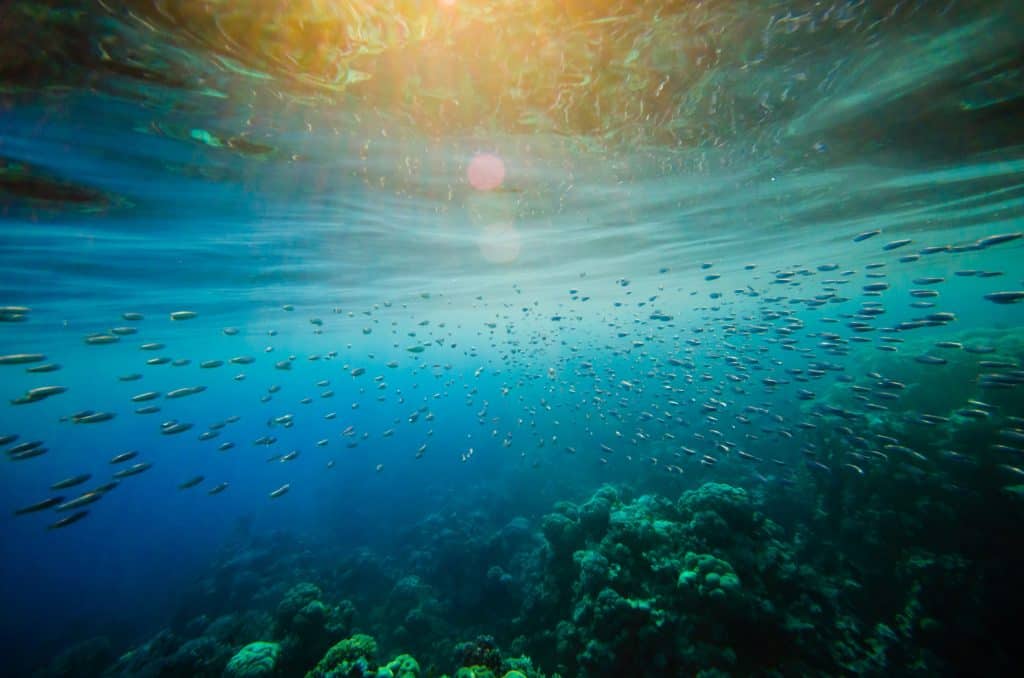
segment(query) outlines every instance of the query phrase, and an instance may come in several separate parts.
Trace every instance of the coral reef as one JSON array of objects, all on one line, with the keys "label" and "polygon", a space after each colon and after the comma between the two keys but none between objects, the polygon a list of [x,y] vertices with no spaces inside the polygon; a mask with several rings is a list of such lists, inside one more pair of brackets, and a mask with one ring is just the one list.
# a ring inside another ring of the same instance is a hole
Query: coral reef
[{"label": "coral reef", "polygon": [[[526,678],[646,675],[827,675],[940,674],[971,665],[998,672],[1008,664],[1007,635],[985,636],[969,620],[988,620],[985,628],[999,627],[1000,595],[1010,604],[1022,602],[1012,587],[1021,559],[998,560],[999,540],[1015,532],[1020,507],[1007,492],[981,497],[939,484],[910,495],[897,478],[870,487],[808,474],[803,494],[774,483],[752,490],[717,482],[705,482],[670,499],[663,494],[633,494],[629,486],[602,486],[579,502],[559,501],[544,515],[492,521],[473,511],[457,512],[445,524],[434,514],[400,535],[394,548],[336,550],[289,542],[295,550],[269,556],[253,545],[226,556],[196,588],[212,594],[205,614],[190,597],[174,625],[117,658],[102,640],[67,651],[42,676],[74,675],[72,665],[94,666],[96,675],[131,677],[301,675],[311,678],[370,677]],[[947,527],[956,515],[984,515],[989,529],[949,536]],[[234,612],[215,614],[240,601],[237,581],[244,581],[248,604]],[[1001,501],[1006,514],[995,518],[981,504]]]},{"label": "coral reef", "polygon": [[300,672],[319,659],[335,638],[345,637],[349,632],[355,612],[354,606],[347,600],[335,605],[329,605],[322,602],[323,593],[319,587],[309,582],[300,582],[287,591],[276,609],[276,637],[281,638],[284,651],[283,671],[290,674]]},{"label": "coral reef", "polygon": [[363,634],[358,634],[339,642],[330,648],[326,655],[317,663],[316,667],[306,674],[306,678],[333,678],[371,676],[376,675],[375,659],[378,649],[376,641],[370,636]]},{"label": "coral reef", "polygon": [[37,673],[37,678],[71,678],[84,675],[99,675],[115,658],[110,641],[104,637],[96,637],[72,645],[61,652],[51,661],[47,668]]},{"label": "coral reef", "polygon": [[224,673],[225,678],[261,678],[273,675],[277,667],[277,661],[282,647],[277,643],[272,643],[259,641],[242,647],[230,660],[225,668]]}]

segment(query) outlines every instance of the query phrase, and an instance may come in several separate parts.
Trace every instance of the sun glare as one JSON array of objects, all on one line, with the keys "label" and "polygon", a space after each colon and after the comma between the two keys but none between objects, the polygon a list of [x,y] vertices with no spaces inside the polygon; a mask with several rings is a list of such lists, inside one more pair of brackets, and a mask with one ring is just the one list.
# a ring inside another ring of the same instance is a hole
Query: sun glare
[{"label": "sun glare", "polygon": [[496,189],[503,183],[505,176],[505,166],[503,161],[499,156],[489,153],[481,153],[473,157],[467,169],[467,176],[470,183],[475,189],[482,191],[490,191]]}]

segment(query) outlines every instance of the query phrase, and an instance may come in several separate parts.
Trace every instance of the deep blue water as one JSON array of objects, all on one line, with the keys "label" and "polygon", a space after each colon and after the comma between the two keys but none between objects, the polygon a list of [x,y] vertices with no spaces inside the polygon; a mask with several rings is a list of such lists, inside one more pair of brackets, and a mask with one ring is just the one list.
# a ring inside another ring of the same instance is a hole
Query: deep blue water
[{"label": "deep blue water", "polygon": [[[356,600],[354,626],[377,637],[389,657],[417,646],[392,628],[408,622],[393,603],[405,575],[421,576],[450,625],[417,638],[450,659],[449,645],[491,633],[508,656],[527,654],[549,675],[636,675],[626,651],[582,611],[595,602],[546,527],[559,501],[584,502],[604,484],[616,487],[625,510],[718,482],[746,489],[822,581],[863,579],[862,593],[829,599],[865,629],[894,622],[862,599],[897,600],[914,586],[873,580],[861,558],[892,572],[913,572],[926,553],[986,572],[964,613],[931,611],[922,623],[997,628],[1013,600],[988,564],[1022,559],[999,526],[1019,518],[1024,445],[1024,304],[985,295],[1024,290],[1021,13],[1015,2],[763,3],[556,5],[541,47],[515,43],[520,9],[352,3],[354,16],[403,16],[417,39],[367,33],[359,67],[370,75],[339,92],[308,51],[279,52],[314,38],[314,5],[282,10],[249,45],[238,39],[257,6],[186,11],[182,3],[14,3],[0,35],[14,45],[0,80],[0,306],[10,306],[0,325],[0,355],[43,354],[36,362],[0,365],[0,434],[44,443],[46,454],[0,464],[0,643],[16,675],[32,675],[68,647],[102,635],[110,650],[78,674],[219,675],[225,666],[171,669],[157,653],[130,672],[116,658],[170,627],[180,643],[199,635],[192,618],[270,609],[293,584],[313,580],[332,601]],[[732,638],[741,662],[660,654],[662,676],[717,669],[738,675],[851,671],[795,652],[770,659]],[[886,654],[890,674],[960,674],[976,658],[929,636],[897,630],[905,651]],[[74,525],[47,529],[74,511],[12,512],[53,495],[72,499],[139,461],[153,466],[103,494]],[[281,588],[230,598],[231,560],[267,548],[272,555],[250,570]],[[481,51],[437,37],[464,21],[508,40]],[[553,639],[560,620],[606,645],[605,669],[595,669],[591,646]],[[566,69],[552,86],[525,57],[502,71],[492,61],[502,49]],[[494,541],[518,517],[535,540],[510,554]],[[281,622],[220,648],[229,657],[248,641],[283,639]],[[672,615],[682,603],[665,601],[651,578],[629,584]],[[994,631],[987,647],[993,671],[1013,652]],[[493,564],[511,572],[504,598],[487,587]],[[480,163],[501,163],[498,186],[479,186]],[[47,384],[67,391],[22,405],[12,401]],[[115,413],[109,422],[73,423],[72,414],[87,410]],[[137,331],[97,346],[85,339],[127,326]],[[224,47],[210,36],[206,12],[221,13]],[[91,476],[76,488],[47,489],[76,473]],[[458,669],[431,655],[425,676]],[[160,434],[169,419],[194,425],[179,435]],[[945,527],[931,523],[936,505],[951,511]],[[165,394],[192,385],[205,390],[179,399]],[[139,456],[118,466],[108,460],[130,449]],[[26,369],[52,361],[60,370],[33,374]],[[290,34],[292,14],[313,13]],[[906,533],[886,532],[903,515]],[[156,356],[188,363],[147,365]],[[680,536],[678,556],[696,547]],[[992,519],[991,541],[977,522]]]}]

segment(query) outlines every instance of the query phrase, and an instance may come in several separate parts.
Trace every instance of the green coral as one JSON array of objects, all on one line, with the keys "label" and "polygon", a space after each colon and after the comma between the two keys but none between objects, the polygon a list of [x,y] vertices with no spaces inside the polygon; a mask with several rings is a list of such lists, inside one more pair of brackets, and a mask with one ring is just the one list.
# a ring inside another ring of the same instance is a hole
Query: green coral
[{"label": "green coral", "polygon": [[[277,608],[277,620],[284,627],[289,627],[293,625],[302,625],[304,621],[301,617],[316,614],[315,606],[309,607],[320,600],[322,592],[320,588],[311,582],[300,582],[288,590],[283,597]],[[296,617],[300,617],[297,621]]]},{"label": "green coral", "polygon": [[578,581],[579,589],[582,593],[596,593],[606,586],[617,575],[618,567],[613,567],[606,557],[596,551],[582,550],[574,552],[574,562],[580,568]]},{"label": "green coral", "polygon": [[614,488],[606,485],[602,487],[586,502],[578,508],[579,524],[588,538],[599,539],[608,528],[612,508],[618,499],[618,494]]},{"label": "green coral", "polygon": [[224,672],[225,678],[254,678],[272,675],[276,669],[278,657],[282,648],[278,643],[257,641],[242,647],[229,661]]},{"label": "green coral", "polygon": [[[388,671],[387,675],[396,678],[418,678],[420,671],[420,667],[417,661],[411,656],[407,654],[403,654],[396,657],[383,667],[381,671]],[[378,672],[378,678],[383,678],[380,672]]]},{"label": "green coral", "polygon": [[543,517],[541,529],[556,559],[569,559],[582,542],[582,533],[578,523],[573,519],[560,513],[552,513]]},{"label": "green coral", "polygon": [[[720,483],[707,483],[673,501],[647,494],[628,501],[608,490],[581,505],[575,521],[565,509],[546,517],[543,526],[553,558],[548,561],[549,583],[572,596],[549,595],[529,609],[532,615],[557,619],[548,638],[550,652],[564,663],[570,674],[583,678],[602,675],[684,675],[711,668],[740,673],[753,671],[756,666],[788,657],[778,666],[800,674],[810,663],[826,661],[827,644],[814,644],[822,635],[822,621],[835,614],[835,584],[809,565],[802,565],[784,530],[761,513],[762,499],[743,489]],[[740,654],[719,639],[741,635],[755,626],[766,640],[764,652]],[[820,648],[789,662],[798,647]],[[562,555],[575,540],[576,548],[570,560]],[[608,507],[607,524],[603,523],[603,508]]]},{"label": "green coral", "polygon": [[453,678],[496,678],[495,674],[490,668],[483,666],[473,666],[471,667],[462,667],[457,670]]},{"label": "green coral", "polygon": [[[526,656],[510,657],[504,659],[501,670],[505,672],[502,678],[546,678],[545,674],[541,671],[533,666],[532,660]],[[559,678],[559,674],[555,673],[550,678]]]},{"label": "green coral", "polygon": [[682,520],[687,526],[690,532],[706,546],[720,548],[732,544],[736,538],[750,535],[761,520],[761,516],[756,511],[751,497],[744,489],[726,484],[710,482],[703,485],[698,489],[685,492],[675,506]]},{"label": "green coral", "polygon": [[686,554],[683,564],[684,568],[678,576],[678,586],[683,589],[696,591],[699,596],[708,596],[714,599],[722,599],[731,594],[738,592],[740,588],[740,580],[729,563],[709,554],[697,554],[691,551]]},{"label": "green coral", "polygon": [[341,641],[332,646],[314,669],[306,674],[306,678],[330,678],[355,677],[360,678],[376,674],[371,673],[371,667],[378,650],[376,641],[370,636],[363,634],[357,634],[349,638]]},{"label": "green coral", "polygon": [[329,605],[321,600],[322,592],[319,586],[310,582],[301,582],[291,587],[285,594],[276,609],[276,628],[275,637],[280,639],[282,646],[282,664],[278,670],[285,675],[297,675],[319,660],[335,642],[348,636],[351,631],[351,623],[355,610],[351,602],[343,599],[338,605]]}]

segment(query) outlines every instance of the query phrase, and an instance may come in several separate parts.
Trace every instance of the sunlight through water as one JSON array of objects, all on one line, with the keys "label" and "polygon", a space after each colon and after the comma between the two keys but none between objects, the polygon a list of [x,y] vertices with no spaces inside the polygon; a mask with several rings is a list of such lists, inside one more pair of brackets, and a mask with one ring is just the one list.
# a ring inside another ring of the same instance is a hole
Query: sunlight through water
[{"label": "sunlight through water", "polygon": [[1010,675],[1015,666],[1024,478],[1024,3],[996,0],[7,0],[0,7],[0,626],[6,676],[564,678],[679,676]]}]

